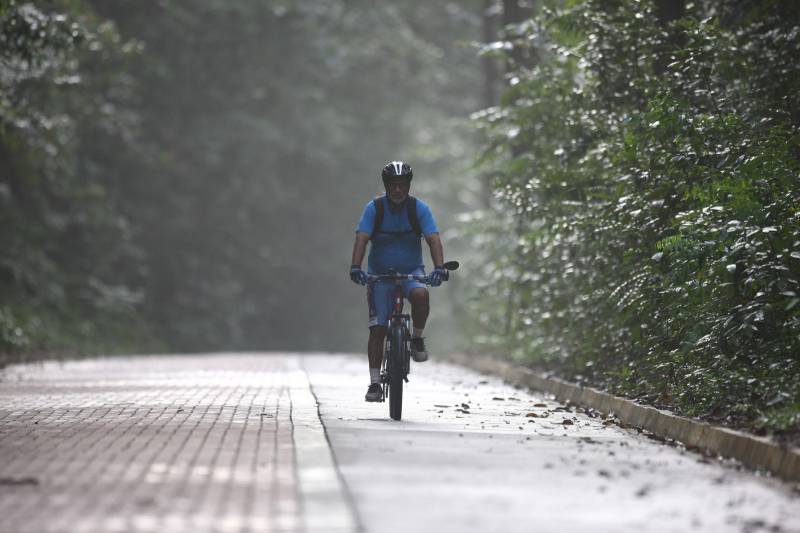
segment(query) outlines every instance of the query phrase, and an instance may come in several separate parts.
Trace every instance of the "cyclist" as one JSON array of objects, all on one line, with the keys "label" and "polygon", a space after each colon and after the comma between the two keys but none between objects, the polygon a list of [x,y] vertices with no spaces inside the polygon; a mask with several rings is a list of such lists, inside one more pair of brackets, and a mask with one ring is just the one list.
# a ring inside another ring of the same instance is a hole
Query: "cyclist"
[{"label": "cyclist", "polygon": [[[352,256],[350,275],[352,281],[361,285],[367,284],[367,274],[361,267],[365,253],[367,242],[371,241],[368,263],[369,275],[388,274],[390,269],[402,274],[425,275],[421,246],[421,237],[425,239],[429,247],[434,269],[429,278],[430,286],[439,286],[446,277],[443,249],[434,218],[427,204],[409,195],[413,173],[410,165],[401,161],[392,161],[384,167],[381,174],[386,194],[367,203],[357,227]],[[386,333],[392,309],[393,282],[377,282],[368,284],[367,294],[369,313],[369,327],[368,354],[370,382],[365,398],[369,402],[382,401],[383,397],[380,382],[380,370]],[[411,356],[417,363],[428,360],[423,334],[429,312],[429,295],[425,285],[417,281],[403,281],[404,296],[411,302],[413,328],[411,344]]]}]

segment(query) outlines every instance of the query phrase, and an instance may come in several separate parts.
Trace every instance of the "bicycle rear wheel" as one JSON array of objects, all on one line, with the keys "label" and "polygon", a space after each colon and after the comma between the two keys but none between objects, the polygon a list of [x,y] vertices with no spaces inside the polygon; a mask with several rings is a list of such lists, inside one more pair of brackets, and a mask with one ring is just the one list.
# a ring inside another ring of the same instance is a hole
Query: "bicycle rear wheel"
[{"label": "bicycle rear wheel", "polygon": [[399,326],[395,326],[391,329],[389,361],[390,366],[389,377],[389,397],[390,417],[395,420],[401,420],[402,412],[403,386],[405,375],[404,366],[404,362],[407,358],[407,352],[408,348],[403,328]]}]

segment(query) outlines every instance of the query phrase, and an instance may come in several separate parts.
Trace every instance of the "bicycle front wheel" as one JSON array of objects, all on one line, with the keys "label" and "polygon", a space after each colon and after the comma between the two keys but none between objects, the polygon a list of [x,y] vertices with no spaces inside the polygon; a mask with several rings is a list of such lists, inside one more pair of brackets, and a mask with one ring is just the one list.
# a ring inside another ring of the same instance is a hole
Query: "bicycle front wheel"
[{"label": "bicycle front wheel", "polygon": [[389,380],[389,397],[390,417],[395,420],[401,420],[402,412],[403,386],[405,375],[404,364],[408,355],[407,353],[408,347],[403,328],[399,326],[396,326],[391,329],[389,361],[390,365]]}]

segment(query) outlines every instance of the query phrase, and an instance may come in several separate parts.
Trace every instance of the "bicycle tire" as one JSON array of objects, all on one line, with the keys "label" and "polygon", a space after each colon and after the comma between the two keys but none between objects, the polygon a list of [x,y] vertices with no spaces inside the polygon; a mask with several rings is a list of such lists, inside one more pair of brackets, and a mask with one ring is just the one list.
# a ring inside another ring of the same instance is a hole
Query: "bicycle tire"
[{"label": "bicycle tire", "polygon": [[395,420],[401,420],[402,414],[402,408],[404,373],[404,361],[408,347],[402,327],[396,326],[391,329],[390,351],[389,358],[390,365],[389,380],[389,397],[390,417]]}]

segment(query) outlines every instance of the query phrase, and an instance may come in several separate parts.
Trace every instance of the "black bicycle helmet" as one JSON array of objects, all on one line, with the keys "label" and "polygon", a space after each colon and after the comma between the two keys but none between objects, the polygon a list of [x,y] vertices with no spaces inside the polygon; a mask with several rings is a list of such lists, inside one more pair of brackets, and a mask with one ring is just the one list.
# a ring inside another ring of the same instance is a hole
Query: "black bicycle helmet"
[{"label": "black bicycle helmet", "polygon": [[413,172],[411,168],[408,164],[401,161],[392,161],[383,168],[381,175],[384,182],[390,179],[399,178],[408,179],[410,182],[413,178]]}]

